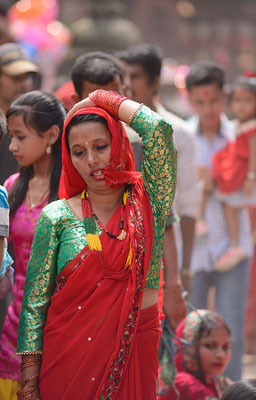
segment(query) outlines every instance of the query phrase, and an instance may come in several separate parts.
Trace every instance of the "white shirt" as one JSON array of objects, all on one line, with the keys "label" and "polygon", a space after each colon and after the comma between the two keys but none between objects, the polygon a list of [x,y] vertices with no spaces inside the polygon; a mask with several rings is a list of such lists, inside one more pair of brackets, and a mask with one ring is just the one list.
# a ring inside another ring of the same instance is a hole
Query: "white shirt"
[{"label": "white shirt", "polygon": [[178,158],[177,167],[177,183],[175,196],[173,206],[174,211],[180,216],[186,216],[194,218],[197,218],[200,199],[200,194],[198,189],[197,176],[197,169],[195,159],[196,153],[195,138],[188,124],[183,120],[171,112],[166,110],[161,103],[155,104],[156,110],[161,116],[171,123],[174,131],[173,136],[174,142],[177,149]]}]

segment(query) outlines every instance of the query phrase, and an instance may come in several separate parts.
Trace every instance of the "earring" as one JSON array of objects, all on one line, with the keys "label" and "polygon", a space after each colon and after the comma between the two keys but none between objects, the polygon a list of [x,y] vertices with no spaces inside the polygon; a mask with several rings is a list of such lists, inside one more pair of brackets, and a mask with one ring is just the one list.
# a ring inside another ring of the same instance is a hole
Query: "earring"
[{"label": "earring", "polygon": [[46,148],[46,153],[47,155],[51,154],[51,147],[49,144]]}]

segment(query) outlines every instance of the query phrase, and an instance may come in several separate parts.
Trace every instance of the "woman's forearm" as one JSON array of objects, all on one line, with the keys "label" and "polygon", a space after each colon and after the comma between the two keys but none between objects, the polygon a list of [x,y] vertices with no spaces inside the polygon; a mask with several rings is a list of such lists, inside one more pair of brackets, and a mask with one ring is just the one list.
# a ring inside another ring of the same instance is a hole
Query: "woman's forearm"
[{"label": "woman's forearm", "polygon": [[124,122],[128,124],[131,120],[131,118],[138,109],[139,108],[141,104],[131,100],[127,99],[128,100],[123,101],[119,108],[119,119]]},{"label": "woman's forearm", "polygon": [[106,110],[112,117],[120,119],[123,122],[128,124],[130,121],[132,116],[136,111],[139,108],[140,104],[121,95],[115,92],[111,91],[107,91],[100,89],[93,92],[89,94],[89,99],[93,101],[94,104]]},{"label": "woman's forearm", "polygon": [[40,400],[39,385],[39,380],[41,361],[41,356],[37,354],[27,354],[22,356],[21,370],[22,376],[22,387],[17,394],[19,400]]},{"label": "woman's forearm", "polygon": [[128,124],[132,116],[136,111],[139,108],[140,104],[127,98],[124,96],[122,96],[115,92],[99,89],[93,92],[86,98],[76,104],[69,112],[66,117],[66,121],[68,119],[75,113],[80,109],[94,106],[98,106],[104,109],[112,116],[119,119],[124,122]]}]

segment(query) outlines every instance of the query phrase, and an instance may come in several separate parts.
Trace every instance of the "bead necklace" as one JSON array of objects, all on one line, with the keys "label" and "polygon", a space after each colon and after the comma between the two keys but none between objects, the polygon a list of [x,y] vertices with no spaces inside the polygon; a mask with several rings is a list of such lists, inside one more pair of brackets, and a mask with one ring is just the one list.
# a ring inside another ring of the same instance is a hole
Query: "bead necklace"
[{"label": "bead necklace", "polygon": [[105,228],[93,210],[92,211],[92,215],[94,218],[96,222],[102,230],[104,230],[110,237],[114,239],[123,240],[126,238],[127,232],[123,229],[124,223],[124,209],[123,211],[124,205],[123,200],[122,198],[121,213],[120,228],[121,232],[118,236],[111,233]]},{"label": "bead necklace", "polygon": [[[119,235],[115,235],[109,232],[103,225],[98,217],[92,209],[92,206],[87,192],[84,191],[81,196],[82,206],[83,218],[88,238],[87,236],[88,244],[91,240],[93,236],[95,241],[96,240],[92,246],[95,246],[100,249],[100,242],[96,239],[98,236],[97,232],[96,225],[106,232],[108,236],[114,239],[123,240],[127,237],[127,233],[124,229],[124,205],[126,204],[128,193],[127,189],[122,196],[121,212],[120,229],[121,233]],[[85,216],[89,214],[85,212],[86,207],[91,215],[91,219]]]}]

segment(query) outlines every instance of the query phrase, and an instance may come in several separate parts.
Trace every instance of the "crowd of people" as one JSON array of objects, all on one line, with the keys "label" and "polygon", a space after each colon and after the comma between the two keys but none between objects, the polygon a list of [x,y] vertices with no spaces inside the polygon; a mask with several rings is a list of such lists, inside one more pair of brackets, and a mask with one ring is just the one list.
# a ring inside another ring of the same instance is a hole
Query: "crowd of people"
[{"label": "crowd of people", "polygon": [[[185,83],[193,115],[186,122],[166,108],[159,94],[163,54],[159,48],[150,44],[140,44],[111,55],[100,51],[83,54],[76,59],[70,72],[71,80],[52,94],[40,89],[40,70],[26,55],[17,43],[8,43],[0,46],[0,185],[0,318],[0,398],[5,400],[102,399],[120,400],[203,399],[256,399],[256,390],[252,384],[241,380],[245,338],[245,312],[254,269],[253,256],[256,224],[249,214],[256,206],[256,75],[251,71],[237,78],[227,96],[225,89],[225,70],[212,60],[200,61],[191,65]],[[165,322],[169,328],[167,360],[157,350],[166,346],[161,333]],[[231,111],[234,119],[227,118]]]}]

